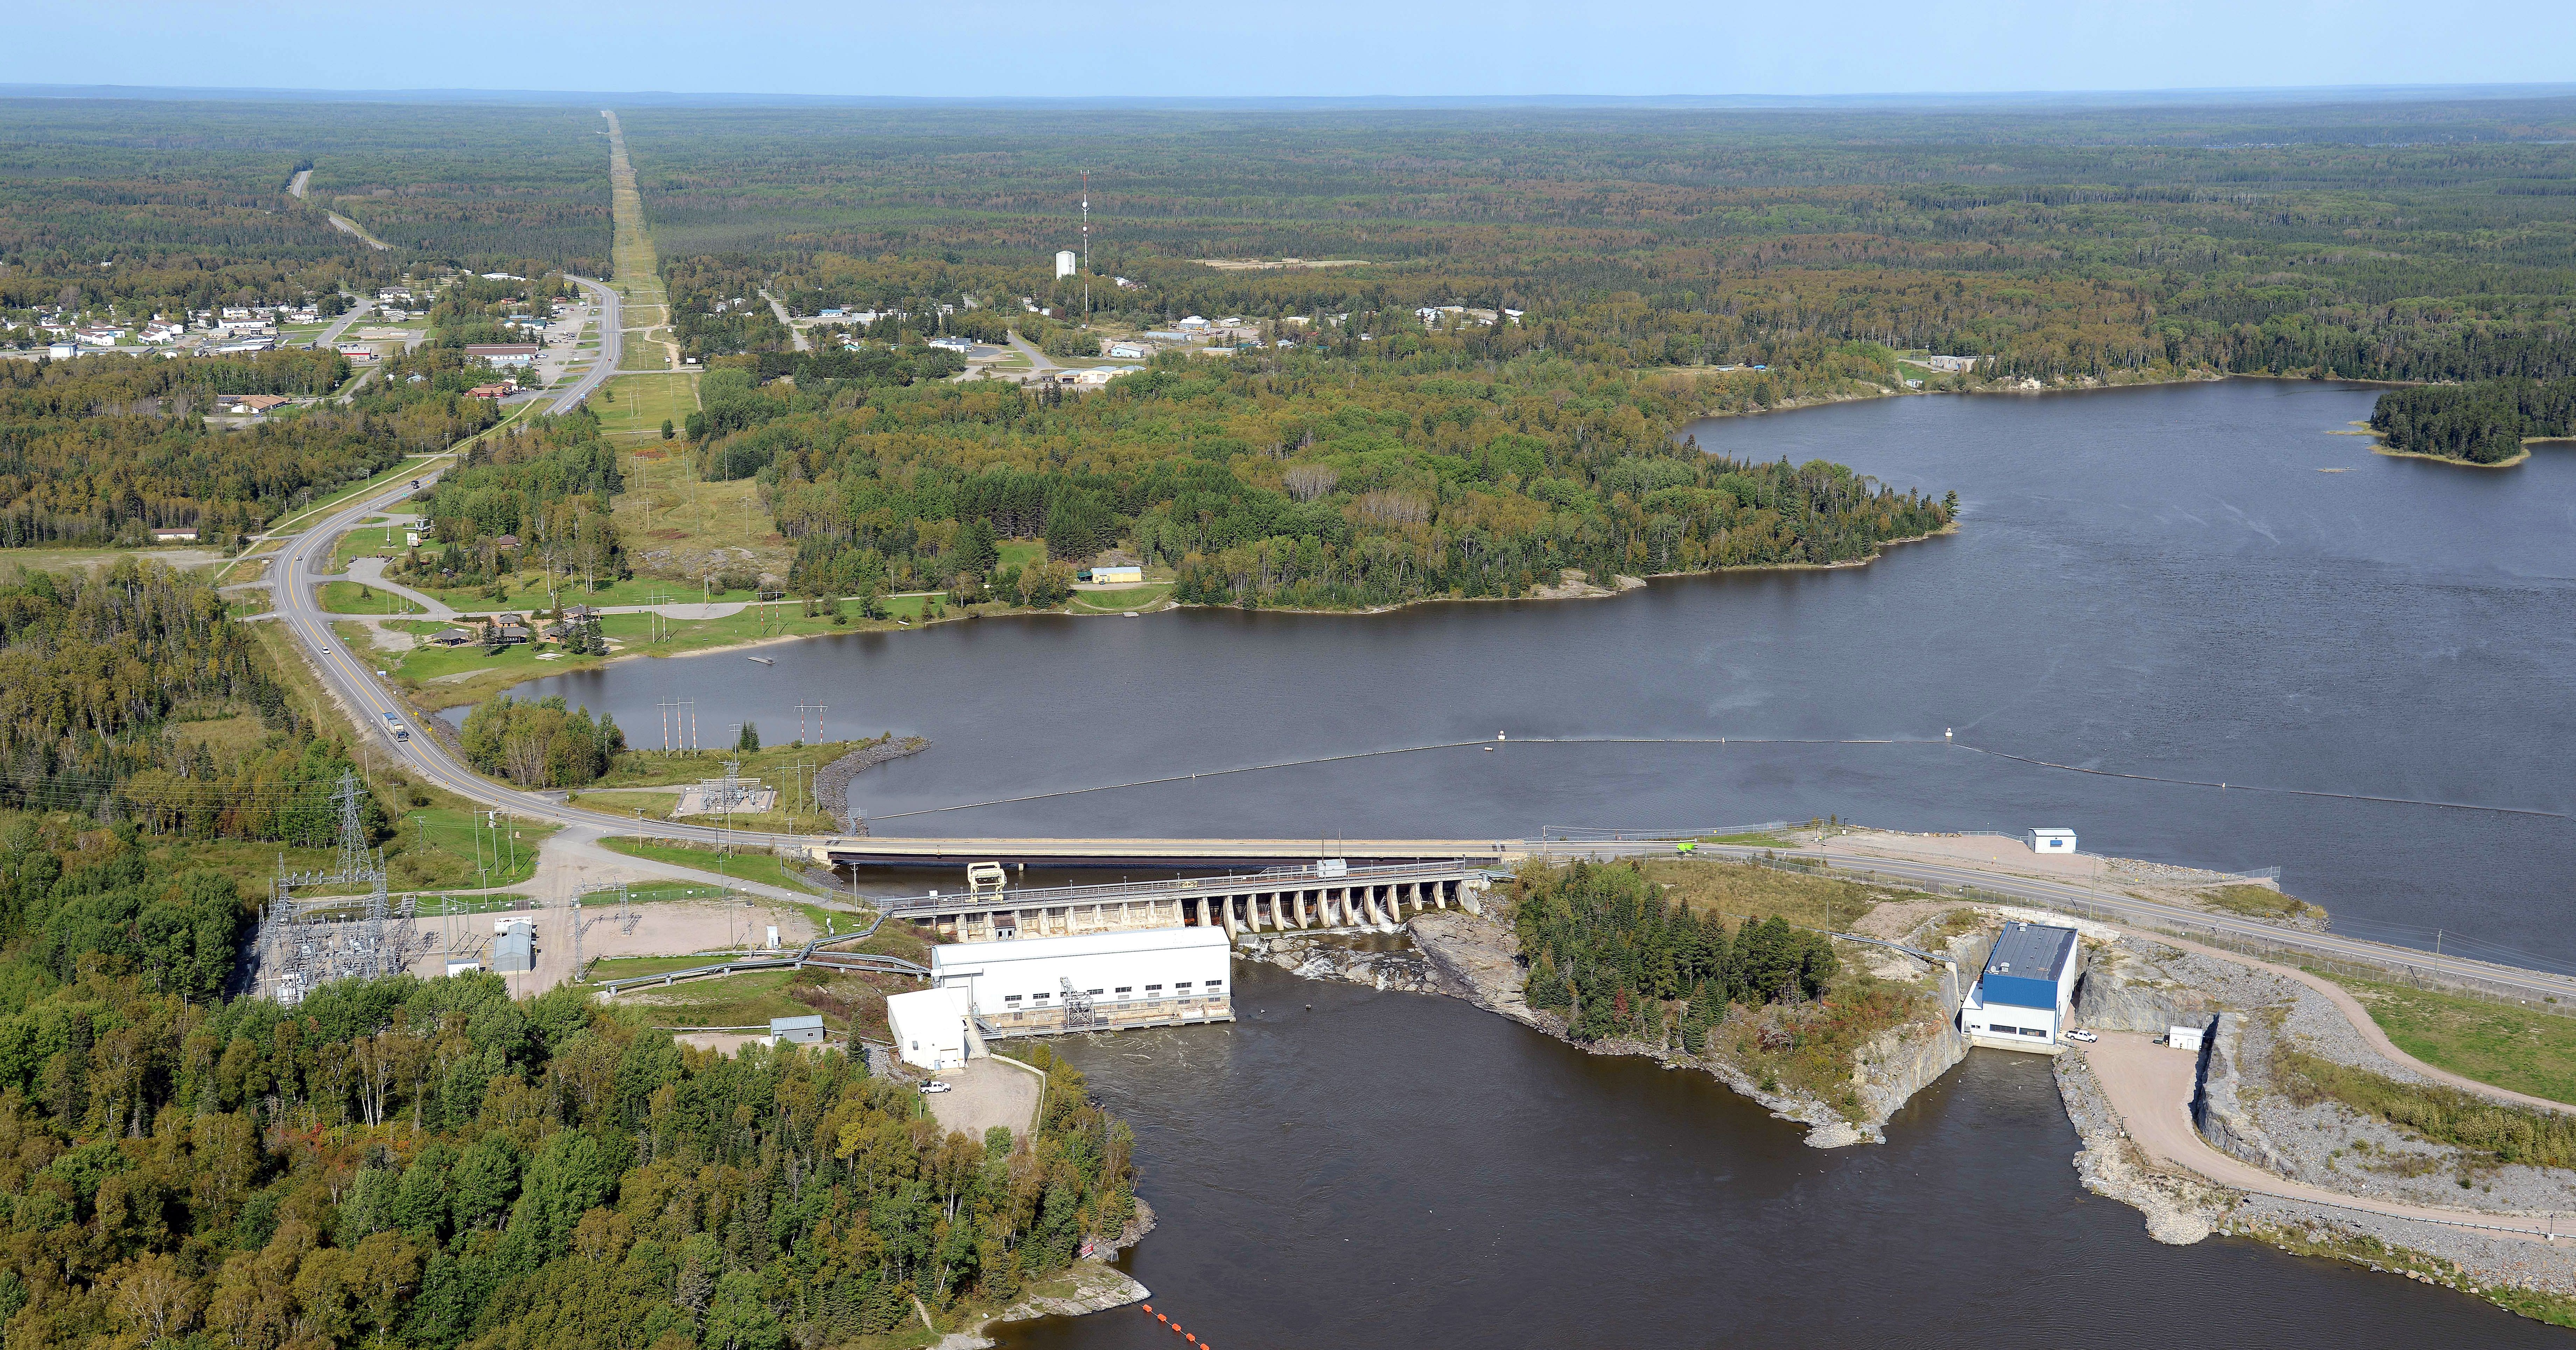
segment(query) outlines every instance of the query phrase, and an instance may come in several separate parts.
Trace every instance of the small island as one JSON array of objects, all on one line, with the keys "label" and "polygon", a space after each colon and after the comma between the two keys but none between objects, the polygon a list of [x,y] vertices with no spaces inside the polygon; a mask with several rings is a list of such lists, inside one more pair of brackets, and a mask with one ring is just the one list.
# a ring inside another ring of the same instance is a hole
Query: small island
[{"label": "small island", "polygon": [[2382,453],[2444,460],[2485,467],[2507,467],[2528,458],[2527,441],[2576,437],[2576,376],[2545,381],[2513,378],[2392,390],[2380,396],[2367,425],[2382,439]]}]

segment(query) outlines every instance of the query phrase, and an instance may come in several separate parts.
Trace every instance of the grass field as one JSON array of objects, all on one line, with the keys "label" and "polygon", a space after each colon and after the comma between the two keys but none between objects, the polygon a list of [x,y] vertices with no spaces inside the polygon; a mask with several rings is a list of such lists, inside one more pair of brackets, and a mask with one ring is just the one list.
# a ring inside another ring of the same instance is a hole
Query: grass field
[{"label": "grass field", "polygon": [[2576,1105],[2576,1016],[2319,972],[2354,992],[2394,1044],[2412,1056],[2455,1073],[2515,1091]]},{"label": "grass field", "polygon": [[398,556],[407,548],[405,527],[377,523],[355,527],[345,533],[335,542],[333,561],[334,571],[345,571],[350,563],[358,558],[374,556]]},{"label": "grass field", "polygon": [[2229,885],[2200,891],[2196,893],[2212,907],[2243,916],[2274,920],[2300,918],[2312,912],[2323,913],[2316,907],[2268,887],[2249,885]]},{"label": "grass field", "polygon": [[[649,448],[662,445],[659,425],[668,418],[676,429],[684,427],[688,413],[698,408],[695,372],[671,372],[667,373],[618,375],[605,383],[600,395],[589,402],[592,409],[600,416],[605,436],[619,448]],[[683,446],[685,442],[673,441],[672,446]]]},{"label": "grass field", "polygon": [[756,599],[756,592],[742,588],[708,591],[697,582],[638,577],[619,581],[605,581],[585,593],[582,577],[556,578],[558,589],[550,594],[543,571],[521,571],[501,578],[501,599],[492,598],[484,587],[428,587],[403,584],[465,613],[516,612],[547,608],[558,598],[563,605],[584,604],[600,607],[617,607],[658,603],[694,603],[710,599],[717,602],[749,602]]},{"label": "grass field", "polygon": [[[665,842],[616,837],[602,838],[601,846],[619,853],[706,872],[732,879],[780,887],[795,892],[813,894],[812,889],[779,858],[765,853],[739,853],[726,857],[712,851]],[[818,929],[825,928],[820,909],[811,914]]]},{"label": "grass field", "polygon": [[1026,541],[1012,540],[999,543],[997,570],[1020,568],[1046,561],[1046,547],[1043,541]]},{"label": "grass field", "polygon": [[[775,531],[774,520],[759,502],[756,479],[702,482],[681,462],[630,459],[627,490],[616,502],[619,526],[637,570],[667,576],[696,578],[709,570],[760,571],[785,576],[794,551],[791,544]],[[721,561],[710,556],[724,549]]]},{"label": "grass field", "polygon": [[[608,773],[594,782],[593,788],[631,788],[690,784],[721,775],[726,760],[739,760],[742,775],[781,784],[794,774],[793,764],[801,759],[818,766],[874,742],[857,740],[830,741],[804,746],[793,745],[794,726],[763,727],[767,744],[759,751],[744,753],[717,750],[660,752],[640,745],[619,757]],[[637,739],[630,730],[630,744]]]},{"label": "grass field", "polygon": [[416,613],[420,608],[406,598],[350,581],[331,581],[320,587],[320,600],[325,611],[337,614],[387,614]]},{"label": "grass field", "polygon": [[1711,858],[1649,862],[1645,870],[1649,879],[1670,885],[1666,898],[1704,910],[1713,909],[1726,917],[1731,927],[1746,917],[1765,918],[1777,915],[1792,923],[1820,929],[1846,930],[1887,896],[1886,888]]},{"label": "grass field", "polygon": [[518,885],[533,877],[538,848],[556,827],[501,818],[496,829],[482,811],[452,807],[417,807],[404,810],[396,822],[398,838],[386,841],[389,885],[410,890],[481,888]]},{"label": "grass field", "polygon": [[1111,591],[1075,591],[1067,606],[1074,612],[1120,613],[1158,607],[1168,599],[1173,589],[1170,584],[1154,584],[1127,590]]},{"label": "grass field", "polygon": [[14,565],[32,571],[62,572],[73,569],[95,569],[110,566],[121,558],[132,557],[140,561],[158,561],[167,566],[183,570],[206,566],[222,560],[213,549],[179,548],[17,548],[0,550],[0,570]]}]

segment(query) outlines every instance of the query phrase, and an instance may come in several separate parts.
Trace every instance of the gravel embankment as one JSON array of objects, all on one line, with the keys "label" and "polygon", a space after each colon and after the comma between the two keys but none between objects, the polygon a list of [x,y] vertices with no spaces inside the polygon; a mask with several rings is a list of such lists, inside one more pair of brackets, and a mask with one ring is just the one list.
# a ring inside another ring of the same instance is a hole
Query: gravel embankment
[{"label": "gravel embankment", "polygon": [[[887,736],[832,761],[816,771],[813,782],[816,800],[825,814],[848,823],[852,816],[847,803],[847,788],[859,772],[929,749],[932,743],[926,738]],[[854,823],[846,828],[856,830]]]}]

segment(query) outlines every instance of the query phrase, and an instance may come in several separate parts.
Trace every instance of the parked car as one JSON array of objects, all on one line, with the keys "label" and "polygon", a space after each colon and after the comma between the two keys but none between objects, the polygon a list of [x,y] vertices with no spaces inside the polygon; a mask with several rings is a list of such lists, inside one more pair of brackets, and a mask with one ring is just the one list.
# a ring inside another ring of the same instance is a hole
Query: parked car
[{"label": "parked car", "polygon": [[2065,1037],[2070,1040],[2088,1044],[2097,1042],[2099,1038],[2097,1034],[2089,1030],[2078,1028],[2066,1030]]},{"label": "parked car", "polygon": [[934,1080],[926,1080],[919,1085],[919,1090],[924,1093],[942,1093],[952,1091],[952,1085],[945,1082],[933,1079]]}]

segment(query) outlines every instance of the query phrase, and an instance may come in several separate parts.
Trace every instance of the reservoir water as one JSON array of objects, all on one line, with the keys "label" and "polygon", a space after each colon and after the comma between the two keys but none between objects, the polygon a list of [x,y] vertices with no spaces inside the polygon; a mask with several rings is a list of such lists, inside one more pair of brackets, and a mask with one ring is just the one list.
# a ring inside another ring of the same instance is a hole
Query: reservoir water
[{"label": "reservoir water", "polygon": [[766,668],[730,654],[618,664],[525,687],[613,712],[636,745],[656,745],[659,699],[693,697],[701,729],[754,719],[774,742],[798,724],[798,703],[828,703],[830,734],[920,733],[934,749],[862,776],[853,797],[880,835],[1507,835],[1558,825],[1652,827],[1836,816],[1903,829],[2075,827],[2087,850],[2236,870],[2281,866],[2285,890],[2326,905],[2346,931],[2431,945],[2435,930],[2576,962],[2576,926],[2566,923],[2576,832],[2567,819],[2164,785],[2046,770],[1936,745],[1515,745],[1371,758],[964,810],[951,805],[1432,742],[1546,736],[1960,739],[2043,760],[2173,778],[2570,812],[2576,804],[2576,452],[2553,448],[2502,472],[2379,456],[2348,425],[2368,414],[2372,392],[2306,383],[2233,382],[2068,396],[1901,398],[1699,425],[1702,446],[1746,458],[1832,459],[1896,485],[1961,494],[1962,529],[1852,568],[1669,579],[1612,601],[1439,604],[1371,617],[1187,611],[1136,619],[1008,618],[771,646]]},{"label": "reservoir water", "polygon": [[[1513,834],[1554,826],[1718,824],[1831,814],[1906,829],[2072,825],[2089,850],[2222,867],[2272,866],[2350,931],[2442,929],[2576,961],[2567,903],[2576,839],[2566,819],[2202,789],[2047,771],[1941,746],[1537,745],[1392,756],[923,815],[953,804],[1437,741],[1542,735],[1940,738],[2123,772],[2565,812],[2576,809],[2576,453],[2554,449],[2501,473],[2380,457],[2346,431],[2373,396],[2323,385],[2240,382],[2072,397],[1899,399],[1699,426],[1703,446],[1746,457],[1832,458],[1890,483],[1961,494],[1964,528],[1861,568],[1668,580],[1615,601],[1436,605],[1372,617],[1186,612],[1143,619],[1010,619],[771,647],[769,668],[729,655],[628,663],[530,686],[613,712],[638,744],[653,744],[658,699],[694,697],[701,728],[752,718],[777,740],[803,702],[828,702],[831,734],[922,733],[935,748],[862,777],[856,797],[881,834]],[[1705,1077],[1585,1054],[1458,1002],[1318,983],[1239,964],[1236,1026],[1108,1036],[1065,1047],[1138,1134],[1144,1188],[1163,1224],[1128,1260],[1163,1308],[1216,1347],[1975,1346],[2032,1347],[2566,1345],[2567,1336],[2462,1296],[2237,1240],[2159,1247],[2132,1210],[2083,1192],[2068,1163],[2077,1146],[2042,1061],[1980,1050],[1891,1121],[1886,1145],[1822,1152]],[[1007,1330],[1011,1346],[1112,1350],[1175,1342],[1134,1309]]]}]

